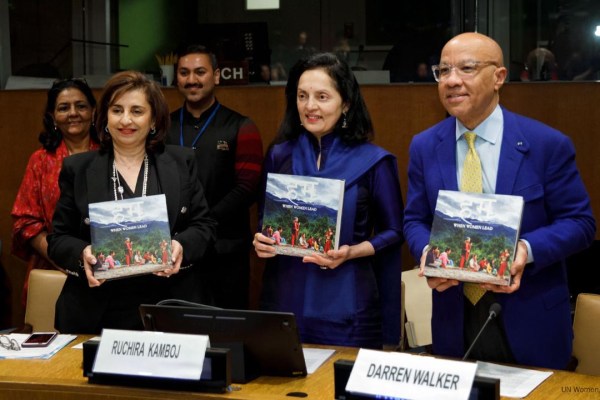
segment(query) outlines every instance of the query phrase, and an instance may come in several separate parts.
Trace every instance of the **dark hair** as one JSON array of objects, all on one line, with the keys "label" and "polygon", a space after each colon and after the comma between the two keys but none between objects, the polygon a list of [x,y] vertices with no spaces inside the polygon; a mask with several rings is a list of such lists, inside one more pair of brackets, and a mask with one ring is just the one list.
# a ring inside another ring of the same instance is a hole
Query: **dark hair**
[{"label": "dark hair", "polygon": [[215,54],[210,50],[206,46],[197,44],[192,44],[178,51],[177,56],[177,62],[175,66],[177,71],[179,65],[179,61],[181,58],[190,54],[204,54],[208,56],[211,62],[211,65],[214,70],[218,69],[218,62]]},{"label": "dark hair", "polygon": [[156,83],[138,71],[123,71],[112,76],[106,84],[100,98],[97,111],[96,126],[100,127],[100,138],[101,150],[106,151],[111,150],[113,145],[111,136],[106,130],[108,118],[108,111],[110,107],[119,97],[128,92],[135,90],[141,90],[146,94],[146,99],[151,107],[156,133],[152,135],[148,135],[146,139],[146,150],[148,153],[161,152],[164,148],[164,143],[168,130],[170,122],[170,117],[167,102],[157,83]]},{"label": "dark hair", "polygon": [[[47,93],[47,101],[43,118],[43,123],[44,129],[39,135],[38,140],[46,151],[53,152],[57,149],[61,142],[63,137],[62,132],[55,127],[55,123],[53,115],[56,107],[57,98],[64,90],[72,88],[79,90],[86,98],[92,108],[96,108],[96,100],[90,88],[84,79],[72,78],[54,82],[52,86]],[[89,130],[90,139],[97,143],[100,142],[94,124],[93,117]]]},{"label": "dark hair", "polygon": [[278,142],[297,138],[304,129],[301,124],[296,102],[299,79],[306,70],[323,69],[331,78],[344,103],[348,105],[346,116],[347,128],[342,128],[342,118],[337,122],[336,129],[343,142],[350,145],[367,142],[373,139],[373,129],[371,120],[357,81],[347,63],[332,53],[318,53],[297,62],[290,71],[285,93],[287,105],[283,120],[278,131]]}]

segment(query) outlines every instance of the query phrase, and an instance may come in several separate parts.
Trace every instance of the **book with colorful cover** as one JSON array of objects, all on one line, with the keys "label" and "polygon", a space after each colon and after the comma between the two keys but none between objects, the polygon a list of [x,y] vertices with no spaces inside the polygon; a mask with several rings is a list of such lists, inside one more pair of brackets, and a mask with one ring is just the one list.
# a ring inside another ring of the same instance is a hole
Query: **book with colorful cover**
[{"label": "book with colorful cover", "polygon": [[91,233],[92,250],[98,261],[94,268],[94,276],[98,279],[115,279],[161,271],[171,267],[171,239],[165,194],[112,201],[101,202],[89,204],[89,213]]},{"label": "book with colorful cover", "polygon": [[524,202],[522,197],[518,196],[474,193],[440,190],[438,195],[424,270],[424,276],[449,278],[467,282],[488,283],[499,285],[510,285],[511,281],[510,269],[514,258],[519,234]]},{"label": "book with colorful cover", "polygon": [[262,233],[266,236],[276,240],[275,247],[277,254],[301,257],[318,253],[325,255],[328,250],[338,250],[344,193],[344,180],[304,176],[269,173],[267,177],[267,182],[263,218]]}]

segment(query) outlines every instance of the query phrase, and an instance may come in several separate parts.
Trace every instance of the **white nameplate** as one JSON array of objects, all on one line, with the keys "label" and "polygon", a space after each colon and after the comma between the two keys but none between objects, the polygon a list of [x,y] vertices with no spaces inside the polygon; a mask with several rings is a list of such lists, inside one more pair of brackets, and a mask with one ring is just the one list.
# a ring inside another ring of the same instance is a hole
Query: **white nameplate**
[{"label": "white nameplate", "polygon": [[180,379],[199,380],[201,375],[206,349],[209,345],[208,336],[169,333],[146,331],[136,331],[104,329],[92,371],[96,373],[106,373],[124,375]]},{"label": "white nameplate", "polygon": [[475,375],[477,365],[473,363],[445,360],[435,358],[395,352],[390,353],[379,351],[360,349],[345,390],[351,393],[380,396],[387,398],[418,399],[468,399]]}]

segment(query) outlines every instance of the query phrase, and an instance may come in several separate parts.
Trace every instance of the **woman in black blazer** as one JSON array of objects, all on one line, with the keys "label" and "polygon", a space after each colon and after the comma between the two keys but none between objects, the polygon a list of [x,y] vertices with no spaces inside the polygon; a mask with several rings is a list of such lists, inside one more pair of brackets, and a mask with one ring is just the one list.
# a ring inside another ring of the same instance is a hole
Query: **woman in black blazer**
[{"label": "woman in black blazer", "polygon": [[[159,86],[139,72],[127,71],[114,75],[107,83],[99,103],[96,125],[100,132],[101,150],[72,156],[65,159],[59,180],[61,195],[53,219],[53,232],[48,237],[48,252],[51,259],[70,273],[57,302],[55,327],[61,332],[84,333],[99,333],[103,328],[124,329],[143,329],[138,309],[141,303],[155,303],[163,299],[173,297],[194,301],[201,300],[190,276],[207,248],[214,240],[216,223],[210,218],[193,151],[175,146],[165,146],[164,141],[169,121],[168,107]],[[116,280],[102,281],[95,278],[92,267],[97,262],[90,243],[90,225],[88,204],[93,203],[147,196],[165,194],[171,234],[172,262],[162,272]]]}]

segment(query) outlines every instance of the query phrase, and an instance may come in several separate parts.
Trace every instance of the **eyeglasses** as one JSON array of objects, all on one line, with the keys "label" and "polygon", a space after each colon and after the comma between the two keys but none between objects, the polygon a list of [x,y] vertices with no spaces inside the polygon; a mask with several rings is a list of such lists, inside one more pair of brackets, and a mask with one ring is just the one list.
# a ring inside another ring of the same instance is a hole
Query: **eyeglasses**
[{"label": "eyeglasses", "polygon": [[498,67],[497,63],[493,61],[465,61],[455,65],[445,64],[434,65],[431,67],[434,77],[437,82],[443,81],[451,75],[453,69],[456,71],[457,75],[463,79],[467,79],[474,76],[484,67],[492,65]]},{"label": "eyeglasses", "polygon": [[21,349],[20,345],[19,344],[15,339],[5,335],[0,335],[0,347],[1,347],[7,350],[20,351]]}]

